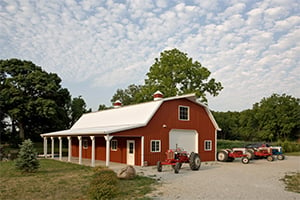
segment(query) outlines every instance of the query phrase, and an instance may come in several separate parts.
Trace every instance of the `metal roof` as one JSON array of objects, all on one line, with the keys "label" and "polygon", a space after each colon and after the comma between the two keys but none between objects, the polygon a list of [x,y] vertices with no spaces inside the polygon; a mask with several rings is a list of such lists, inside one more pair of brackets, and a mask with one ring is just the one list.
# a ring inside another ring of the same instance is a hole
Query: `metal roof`
[{"label": "metal roof", "polygon": [[108,134],[140,127],[146,126],[163,102],[176,99],[180,99],[185,98],[198,104],[204,107],[216,129],[220,130],[217,124],[207,106],[198,102],[196,99],[195,94],[189,94],[187,95],[177,96],[149,102],[133,105],[125,106],[117,108],[95,112],[83,114],[79,120],[68,130],[58,131],[49,133],[41,134],[42,137],[63,136],[85,135],[100,134]]}]

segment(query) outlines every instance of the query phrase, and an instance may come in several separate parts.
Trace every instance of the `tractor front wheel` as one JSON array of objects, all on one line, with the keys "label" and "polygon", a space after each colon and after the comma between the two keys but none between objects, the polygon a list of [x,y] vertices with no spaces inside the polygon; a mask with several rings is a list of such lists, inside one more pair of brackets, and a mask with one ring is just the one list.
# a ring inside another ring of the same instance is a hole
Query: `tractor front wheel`
[{"label": "tractor front wheel", "polygon": [[201,163],[201,158],[200,160],[199,154],[192,152],[190,155],[189,160],[190,168],[193,170],[199,170]]},{"label": "tractor front wheel", "polygon": [[274,157],[270,155],[270,156],[267,157],[267,160],[271,162],[274,161]]},{"label": "tractor front wheel", "polygon": [[249,158],[247,157],[243,157],[241,161],[242,161],[243,164],[248,164],[249,162]]},{"label": "tractor front wheel", "polygon": [[179,171],[181,167],[181,163],[179,162],[178,161],[175,165],[174,169],[174,173],[176,173],[176,175]]},{"label": "tractor front wheel", "polygon": [[228,159],[228,153],[225,151],[223,150],[217,153],[217,160],[222,162],[226,162]]},{"label": "tractor front wheel", "polygon": [[277,159],[280,160],[284,160],[285,158],[286,157],[282,154],[278,154],[280,155],[277,155]]},{"label": "tractor front wheel", "polygon": [[162,171],[162,166],[161,161],[158,161],[157,164],[157,171],[160,172]]}]

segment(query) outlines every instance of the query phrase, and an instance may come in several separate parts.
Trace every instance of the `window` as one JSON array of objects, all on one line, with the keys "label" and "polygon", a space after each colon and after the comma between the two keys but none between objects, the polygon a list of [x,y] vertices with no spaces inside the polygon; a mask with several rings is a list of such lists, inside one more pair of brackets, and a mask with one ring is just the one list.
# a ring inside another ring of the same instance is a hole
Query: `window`
[{"label": "window", "polygon": [[160,152],[160,140],[151,140],[151,152]]},{"label": "window", "polygon": [[117,140],[112,140],[111,143],[111,150],[113,151],[117,151],[117,144],[118,146]]},{"label": "window", "polygon": [[212,149],[212,141],[210,140],[205,140],[204,143],[204,150],[207,151],[211,151]]},{"label": "window", "polygon": [[179,120],[184,120],[188,121],[189,119],[189,107],[187,106],[179,106]]},{"label": "window", "polygon": [[83,139],[83,149],[88,149],[88,139]]}]

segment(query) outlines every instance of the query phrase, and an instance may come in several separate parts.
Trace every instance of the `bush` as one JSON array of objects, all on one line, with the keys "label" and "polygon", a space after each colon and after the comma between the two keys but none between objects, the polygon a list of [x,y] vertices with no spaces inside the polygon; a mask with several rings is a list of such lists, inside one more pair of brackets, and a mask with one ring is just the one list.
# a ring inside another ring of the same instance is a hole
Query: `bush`
[{"label": "bush", "polygon": [[16,168],[24,172],[36,172],[40,165],[39,166],[39,161],[37,158],[37,154],[30,139],[23,141],[22,145],[19,145],[20,149],[19,154],[18,152],[18,157],[16,160]]},{"label": "bush", "polygon": [[276,144],[276,145],[281,146],[282,146],[283,150],[285,153],[294,152],[299,152],[300,150],[300,144],[296,143],[297,142],[292,142],[285,140],[286,141],[281,142],[283,141],[278,141]]},{"label": "bush", "polygon": [[119,181],[115,172],[107,168],[99,167],[98,167],[94,169],[94,173],[91,180],[88,192],[89,194],[90,199],[95,200],[100,200],[111,199],[117,195],[119,191],[118,186],[118,181]]}]

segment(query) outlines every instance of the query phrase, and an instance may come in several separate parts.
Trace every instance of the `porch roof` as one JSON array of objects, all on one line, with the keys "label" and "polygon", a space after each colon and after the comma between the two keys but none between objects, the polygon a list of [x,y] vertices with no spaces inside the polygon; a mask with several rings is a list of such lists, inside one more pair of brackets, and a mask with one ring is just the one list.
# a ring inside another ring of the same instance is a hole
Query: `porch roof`
[{"label": "porch roof", "polygon": [[217,124],[207,106],[198,102],[196,99],[195,94],[189,94],[187,95],[177,96],[149,102],[133,105],[126,106],[112,109],[89,113],[83,114],[79,120],[68,130],[59,131],[48,133],[41,134],[42,137],[57,137],[87,135],[99,135],[108,134],[140,127],[146,126],[156,112],[164,101],[166,101],[185,98],[198,104],[204,107],[206,111],[212,122],[217,130],[221,130],[220,129]]}]

